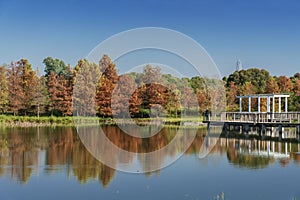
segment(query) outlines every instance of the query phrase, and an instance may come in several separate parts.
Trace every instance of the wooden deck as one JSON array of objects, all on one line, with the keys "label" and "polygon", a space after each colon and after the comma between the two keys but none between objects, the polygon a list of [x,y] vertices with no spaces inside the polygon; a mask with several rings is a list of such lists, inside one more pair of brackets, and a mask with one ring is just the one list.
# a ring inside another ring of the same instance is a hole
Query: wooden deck
[{"label": "wooden deck", "polygon": [[240,122],[261,123],[279,123],[283,124],[286,123],[291,124],[300,123],[300,112],[291,112],[275,113],[271,113],[245,112],[227,112],[221,114],[221,120],[219,121],[236,122]]},{"label": "wooden deck", "polygon": [[249,127],[260,127],[263,131],[267,127],[278,127],[280,133],[283,127],[293,127],[297,128],[297,132],[300,136],[300,112],[289,112],[275,113],[241,112],[226,112],[221,114],[218,118],[212,118],[208,120],[203,121],[203,123],[207,123],[207,127],[210,128],[210,126],[222,126],[226,129],[230,130],[230,126],[241,127],[247,132],[249,129]]}]

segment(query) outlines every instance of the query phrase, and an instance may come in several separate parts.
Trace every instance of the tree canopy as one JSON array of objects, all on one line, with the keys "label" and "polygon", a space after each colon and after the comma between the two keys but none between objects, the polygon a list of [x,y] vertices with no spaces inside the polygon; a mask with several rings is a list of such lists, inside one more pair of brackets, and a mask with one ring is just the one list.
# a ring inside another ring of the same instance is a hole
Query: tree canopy
[{"label": "tree canopy", "polygon": [[[107,55],[103,55],[98,63],[91,63],[84,59],[78,61],[77,65],[73,68],[57,58],[48,57],[43,60],[45,67],[45,74],[41,76],[34,70],[27,59],[21,59],[8,65],[0,65],[0,113],[19,115],[47,115],[66,116],[75,113],[91,116],[96,114],[102,117],[112,117],[114,113],[120,117],[129,112],[131,117],[148,117],[152,115],[151,111],[159,110],[164,114],[177,117],[183,113],[188,114],[197,114],[202,113],[207,109],[217,109],[222,110],[221,106],[224,99],[221,93],[226,92],[227,111],[238,111],[237,95],[265,93],[287,93],[291,95],[289,99],[289,111],[300,111],[300,72],[291,77],[281,76],[271,76],[269,72],[263,69],[253,68],[234,72],[222,80],[212,79],[197,76],[189,78],[181,78],[175,77],[170,74],[163,74],[159,66],[146,65],[143,72],[133,72],[123,75],[118,75],[118,68]],[[84,105],[94,105],[94,107],[88,107]],[[73,103],[77,106],[75,111]]]}]

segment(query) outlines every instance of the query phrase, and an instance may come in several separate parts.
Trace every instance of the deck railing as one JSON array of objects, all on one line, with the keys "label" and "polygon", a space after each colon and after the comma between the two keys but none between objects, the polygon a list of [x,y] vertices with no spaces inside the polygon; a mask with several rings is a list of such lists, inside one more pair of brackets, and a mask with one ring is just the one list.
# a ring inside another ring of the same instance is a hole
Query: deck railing
[{"label": "deck railing", "polygon": [[269,122],[291,123],[300,123],[300,112],[287,112],[277,113],[267,112],[263,113],[253,112],[226,112],[221,115],[221,121],[240,122],[260,123]]}]

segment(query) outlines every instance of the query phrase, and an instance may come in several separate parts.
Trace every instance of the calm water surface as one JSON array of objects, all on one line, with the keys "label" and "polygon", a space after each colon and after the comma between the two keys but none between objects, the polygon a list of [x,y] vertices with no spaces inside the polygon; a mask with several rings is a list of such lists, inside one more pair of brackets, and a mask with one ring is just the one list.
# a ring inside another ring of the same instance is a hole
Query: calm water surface
[{"label": "calm water surface", "polygon": [[[210,154],[204,159],[199,159],[197,155],[201,146],[205,141],[203,135],[206,131],[200,129],[192,145],[182,157],[173,164],[159,171],[143,174],[131,174],[117,171],[104,165],[91,156],[82,144],[74,128],[68,127],[58,127],[54,128],[0,128],[0,200],[25,199],[43,199],[47,200],[70,199],[170,199],[202,199],[206,200],[215,199],[300,199],[300,154],[294,153],[300,151],[300,145],[295,142],[282,142],[253,139],[220,138]],[[108,131],[110,140],[122,148],[135,152],[153,151],[169,143],[176,129],[166,128],[154,139],[140,139],[123,137],[118,127],[105,127]],[[170,151],[169,154],[159,158],[160,163],[175,153]],[[215,137],[208,140],[216,140]]]}]

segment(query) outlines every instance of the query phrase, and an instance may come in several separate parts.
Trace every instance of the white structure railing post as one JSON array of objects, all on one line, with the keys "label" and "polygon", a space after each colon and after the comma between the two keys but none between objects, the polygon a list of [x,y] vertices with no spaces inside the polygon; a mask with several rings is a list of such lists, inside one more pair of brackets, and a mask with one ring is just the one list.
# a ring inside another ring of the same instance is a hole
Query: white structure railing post
[{"label": "white structure railing post", "polygon": [[261,104],[260,106],[261,102],[261,99],[259,95],[258,100],[258,113],[262,112],[261,111]]},{"label": "white structure railing post", "polygon": [[278,113],[281,113],[281,97],[279,97],[278,108]]},{"label": "white structure railing post", "polygon": [[285,98],[285,111],[287,114],[288,110],[288,100],[286,96]]},{"label": "white structure railing post", "polygon": [[251,97],[248,97],[248,112],[251,112]]},{"label": "white structure railing post", "polygon": [[239,98],[240,111],[241,113],[242,111],[242,98]]}]

